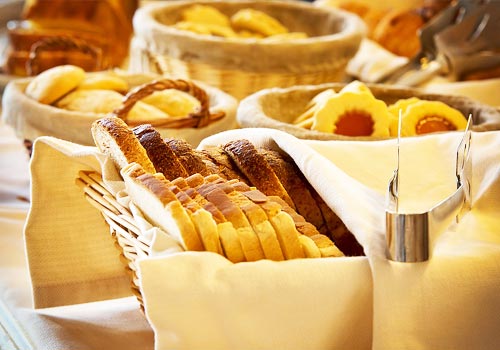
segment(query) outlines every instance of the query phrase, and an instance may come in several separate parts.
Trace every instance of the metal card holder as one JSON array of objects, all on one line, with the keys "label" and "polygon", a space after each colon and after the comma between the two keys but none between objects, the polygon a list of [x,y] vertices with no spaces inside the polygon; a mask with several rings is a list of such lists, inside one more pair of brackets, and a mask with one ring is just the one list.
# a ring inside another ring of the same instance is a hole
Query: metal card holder
[{"label": "metal card holder", "polygon": [[400,151],[401,125],[401,116],[400,114],[397,144],[397,166],[389,182],[387,199],[386,216],[386,227],[387,255],[390,260],[401,262],[421,262],[429,259],[429,233],[437,234],[443,232],[455,219],[457,223],[471,207],[471,189],[470,184],[472,173],[472,167],[470,151],[472,134],[471,129],[472,119],[470,115],[461,141],[457,149],[456,158],[456,168],[457,188],[455,192],[425,212],[419,213],[400,213],[398,203]]}]

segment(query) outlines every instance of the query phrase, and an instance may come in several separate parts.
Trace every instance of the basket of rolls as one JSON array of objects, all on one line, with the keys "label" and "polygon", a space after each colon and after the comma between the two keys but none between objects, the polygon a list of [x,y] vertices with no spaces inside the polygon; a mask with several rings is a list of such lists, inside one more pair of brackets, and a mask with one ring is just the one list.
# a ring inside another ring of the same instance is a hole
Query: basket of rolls
[{"label": "basket of rolls", "polygon": [[135,33],[130,60],[132,71],[150,71],[164,73],[179,78],[200,80],[225,91],[239,99],[261,89],[276,86],[284,87],[300,84],[314,84],[343,80],[346,64],[354,56],[364,35],[365,25],[357,16],[341,10],[316,7],[306,3],[289,1],[187,1],[155,3],[141,7],[136,13],[133,21]]},{"label": "basket of rolls", "polygon": [[157,129],[150,124],[141,124],[131,128],[122,118],[106,117],[93,122],[92,133],[97,149],[111,159],[124,182],[125,191],[116,192],[103,181],[103,175],[94,171],[80,171],[76,181],[91,204],[99,210],[109,226],[132,275],[132,289],[142,304],[142,298],[136,264],[138,259],[151,256],[153,236],[147,233],[150,227],[159,228],[164,236],[173,241],[177,251],[206,251],[222,255],[233,263],[257,261],[265,259],[276,261],[305,258],[364,256],[363,248],[354,236],[305,178],[291,157],[271,147],[257,146],[247,139],[237,139],[220,145],[197,149],[181,138],[163,138]]},{"label": "basket of rolls", "polygon": [[10,82],[6,87],[3,98],[2,119],[14,128],[18,137],[30,141],[42,135],[52,136],[84,145],[94,145],[90,129],[93,121],[111,114],[125,119],[131,125],[146,122],[155,126],[165,136],[175,136],[182,137],[194,144],[208,135],[224,130],[236,127],[235,115],[237,102],[233,97],[217,89],[193,81],[169,79],[153,74],[136,74],[115,70],[88,73],[78,66],[64,65],[49,69],[34,77],[20,79]]},{"label": "basket of rolls", "polygon": [[283,130],[299,138],[323,140],[378,140],[398,137],[399,118],[401,115],[401,136],[415,136],[437,132],[445,132],[465,129],[468,117],[472,115],[473,131],[497,130],[500,126],[500,111],[496,108],[466,97],[426,93],[417,89],[378,84],[367,84],[357,81],[346,84],[334,83],[265,89],[249,96],[240,102],[237,113],[237,120],[242,127],[262,127]]}]

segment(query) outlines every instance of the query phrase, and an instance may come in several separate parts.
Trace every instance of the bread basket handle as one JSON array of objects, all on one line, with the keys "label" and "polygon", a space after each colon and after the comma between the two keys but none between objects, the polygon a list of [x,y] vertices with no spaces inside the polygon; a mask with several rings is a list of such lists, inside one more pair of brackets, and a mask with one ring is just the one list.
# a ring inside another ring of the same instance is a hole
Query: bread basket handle
[{"label": "bread basket handle", "polygon": [[169,121],[162,121],[159,123],[149,123],[159,126],[175,128],[186,127],[194,127],[199,128],[207,125],[214,120],[222,118],[225,114],[224,112],[215,114],[211,114],[209,110],[209,99],[206,91],[193,83],[185,80],[179,79],[175,80],[169,79],[164,79],[160,80],[156,80],[152,82],[144,84],[130,91],[124,98],[123,105],[112,112],[113,116],[118,117],[126,121],[129,125],[134,124],[127,119],[127,115],[136,103],[140,100],[158,91],[169,89],[176,89],[188,93],[197,99],[200,103],[200,107],[183,118],[169,118]]},{"label": "bread basket handle", "polygon": [[50,37],[44,38],[34,43],[31,47],[28,59],[26,63],[26,71],[29,76],[33,76],[41,73],[39,61],[40,53],[44,51],[56,51],[60,50],[67,51],[79,51],[92,57],[95,63],[95,70],[97,71],[102,69],[102,50],[99,48],[89,44],[85,41],[63,36],[59,36],[55,37]]}]

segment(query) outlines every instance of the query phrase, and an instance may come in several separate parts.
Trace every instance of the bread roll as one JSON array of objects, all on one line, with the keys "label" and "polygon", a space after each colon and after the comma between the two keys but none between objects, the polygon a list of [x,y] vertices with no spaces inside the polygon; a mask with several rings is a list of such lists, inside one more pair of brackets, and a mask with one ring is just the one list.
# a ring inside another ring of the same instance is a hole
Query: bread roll
[{"label": "bread roll", "polygon": [[27,86],[25,91],[26,95],[44,104],[51,104],[78,86],[85,79],[85,71],[78,67],[70,65],[63,65],[45,71],[33,78]]}]

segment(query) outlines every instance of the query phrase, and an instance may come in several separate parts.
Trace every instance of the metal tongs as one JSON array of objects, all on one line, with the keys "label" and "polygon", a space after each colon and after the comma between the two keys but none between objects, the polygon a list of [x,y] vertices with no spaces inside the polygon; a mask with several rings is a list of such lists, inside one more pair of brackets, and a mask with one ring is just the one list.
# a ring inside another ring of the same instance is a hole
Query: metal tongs
[{"label": "metal tongs", "polygon": [[427,211],[420,213],[400,213],[399,208],[399,175],[400,153],[401,119],[400,114],[397,144],[397,166],[389,183],[388,190],[386,213],[386,234],[388,258],[394,261],[403,262],[419,262],[426,261],[429,257],[429,234],[437,235],[445,230],[452,223],[454,219],[458,222],[471,207],[471,189],[470,185],[472,174],[472,166],[470,153],[471,141],[471,131],[472,117],[469,115],[467,126],[456,152],[456,170],[457,188],[455,192]]},{"label": "metal tongs", "polygon": [[421,44],[421,51],[406,64],[378,80],[377,83],[396,84],[410,86],[416,86],[439,74],[446,74],[455,80],[461,79],[465,74],[495,67],[500,65],[500,1],[460,0],[448,7],[426,24],[419,33]]}]

